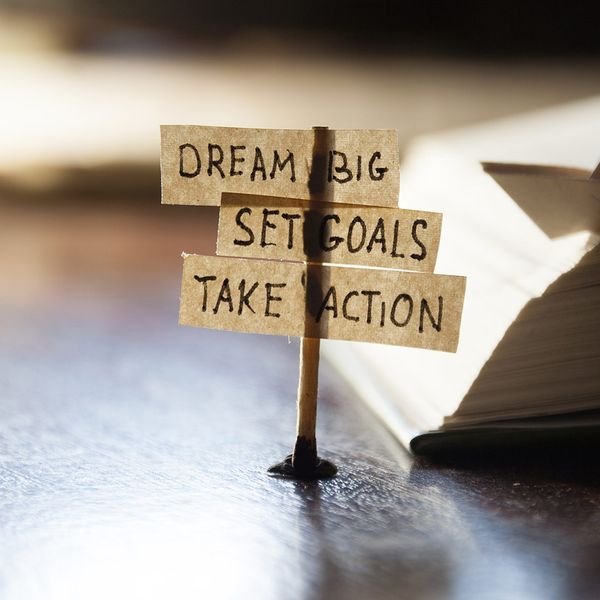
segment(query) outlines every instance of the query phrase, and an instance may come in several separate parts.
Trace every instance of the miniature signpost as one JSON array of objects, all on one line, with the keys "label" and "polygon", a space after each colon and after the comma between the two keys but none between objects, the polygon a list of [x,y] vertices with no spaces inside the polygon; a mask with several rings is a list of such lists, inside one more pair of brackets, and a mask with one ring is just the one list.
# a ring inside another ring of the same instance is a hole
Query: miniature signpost
[{"label": "miniature signpost", "polygon": [[315,433],[320,339],[335,339],[400,345],[452,352],[457,348],[466,278],[433,274],[441,231],[442,214],[397,208],[399,185],[399,148],[395,130],[275,130],[188,126],[162,126],[161,131],[161,175],[163,204],[220,205],[217,256],[184,255],[179,323],[198,327],[301,337],[297,437],[293,453],[269,472],[297,478],[331,477],[338,471],[332,463],[318,458]]}]

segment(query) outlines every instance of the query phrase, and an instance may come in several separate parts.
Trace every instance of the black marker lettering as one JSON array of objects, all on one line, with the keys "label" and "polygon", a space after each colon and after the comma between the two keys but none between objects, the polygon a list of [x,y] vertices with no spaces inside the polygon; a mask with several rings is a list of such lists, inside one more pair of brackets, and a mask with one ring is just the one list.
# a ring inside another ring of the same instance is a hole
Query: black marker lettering
[{"label": "black marker lettering", "polygon": [[[331,286],[325,296],[317,313],[316,322],[320,322],[323,312],[326,310],[332,311],[333,318],[337,318],[338,311],[337,304],[337,297],[336,290],[335,286]],[[331,305],[328,304],[330,297],[332,301]]]},{"label": "black marker lettering", "polygon": [[238,226],[242,229],[247,232],[249,236],[247,240],[234,239],[233,244],[241,246],[247,246],[251,245],[254,241],[255,237],[253,231],[246,225],[242,221],[242,215],[245,214],[251,215],[252,211],[250,207],[245,207],[240,209],[236,215],[235,221]]},{"label": "black marker lettering", "polygon": [[394,228],[393,241],[391,255],[394,258],[404,258],[404,253],[397,253],[398,238],[399,220],[395,219]]},{"label": "black marker lettering", "polygon": [[[399,294],[395,299],[392,305],[390,315],[390,319],[395,326],[399,327],[405,327],[410,320],[413,310],[413,301],[411,296],[407,294]],[[403,322],[399,322],[396,318],[396,312],[398,305],[400,301],[404,301],[408,303],[407,306],[407,313],[406,317]]]},{"label": "black marker lettering", "polygon": [[[356,216],[351,222],[348,231],[348,237],[347,241],[348,251],[351,253],[355,253],[361,250],[365,242],[366,238],[366,224],[360,216]],[[359,224],[362,231],[359,245],[353,247],[352,241],[354,229],[357,224]]]},{"label": "black marker lettering", "polygon": [[384,219],[380,217],[374,230],[370,240],[367,246],[367,252],[370,253],[376,243],[381,245],[381,250],[382,254],[386,254],[386,243],[384,225]]},{"label": "black marker lettering", "polygon": [[229,312],[233,312],[234,308],[229,285],[229,278],[224,278],[215,307],[213,309],[213,313],[216,314],[220,307],[221,302],[227,303],[229,307]]},{"label": "black marker lettering", "polygon": [[266,294],[265,313],[265,317],[273,317],[278,318],[281,316],[280,313],[270,313],[270,302],[277,302],[282,300],[282,298],[278,296],[272,296],[271,292],[273,288],[282,288],[286,287],[286,283],[265,283]]},{"label": "black marker lettering", "polygon": [[389,169],[386,167],[378,167],[374,168],[373,166],[375,161],[381,159],[381,152],[374,152],[369,162],[369,175],[372,181],[377,181],[382,180],[385,174]]},{"label": "black marker lettering", "polygon": [[411,254],[410,257],[416,260],[420,261],[426,258],[427,253],[425,245],[418,239],[416,231],[417,230],[417,226],[421,225],[423,229],[427,229],[427,222],[422,219],[418,219],[413,222],[411,233],[412,238],[417,245],[421,248],[421,254]]},{"label": "black marker lettering", "polygon": [[[221,147],[217,144],[208,144],[208,153],[209,157],[207,173],[211,177],[213,172],[213,166],[220,172],[221,178],[225,178],[225,175],[220,165],[223,161],[223,151]],[[219,158],[217,159],[214,158],[214,154],[215,150],[218,150]]]},{"label": "black marker lettering", "polygon": [[294,214],[282,213],[281,216],[284,220],[289,220],[288,233],[288,238],[287,249],[293,249],[293,243],[294,239],[293,235],[294,231],[293,226],[293,220],[302,218],[300,214]]},{"label": "black marker lettering", "polygon": [[271,210],[264,208],[263,211],[263,217],[261,235],[261,241],[260,243],[261,247],[272,246],[277,244],[270,242],[266,242],[266,236],[267,228],[276,229],[276,225],[272,222],[268,220],[268,216],[279,214],[279,210]]},{"label": "black marker lettering", "polygon": [[368,300],[367,311],[367,321],[366,319],[367,324],[370,324],[372,319],[372,300],[374,296],[381,295],[380,291],[367,290],[363,290],[360,294],[367,296]]},{"label": "black marker lettering", "polygon": [[438,314],[437,323],[434,319],[427,301],[424,299],[421,300],[420,311],[420,315],[419,332],[423,334],[424,328],[424,323],[423,325],[425,311],[427,313],[431,324],[435,330],[439,332],[441,331],[443,308],[443,297],[439,295],[438,300]]},{"label": "black marker lettering", "polygon": [[195,274],[194,279],[203,284],[203,295],[202,308],[202,312],[206,312],[207,306],[207,282],[217,280],[216,276],[208,276],[200,277]]},{"label": "black marker lettering", "polygon": [[255,152],[254,163],[250,178],[252,182],[255,181],[256,173],[261,172],[263,182],[267,178],[265,165],[263,156],[261,151],[259,147],[255,147]]},{"label": "black marker lettering", "polygon": [[272,169],[270,174],[270,178],[273,179],[275,176],[276,170],[278,169],[282,172],[288,162],[290,164],[291,174],[290,179],[292,182],[296,182],[295,169],[294,158],[294,154],[288,149],[288,154],[285,160],[281,161],[278,151],[274,149],[273,164]]},{"label": "black marker lettering", "polygon": [[230,171],[230,176],[239,176],[243,174],[243,170],[237,171],[235,167],[237,163],[241,163],[245,162],[245,158],[236,156],[236,152],[239,150],[246,150],[246,145],[238,146],[230,145],[231,160]]},{"label": "black marker lettering", "polygon": [[241,315],[243,310],[244,303],[253,314],[256,311],[250,306],[249,299],[252,294],[258,286],[258,282],[254,283],[248,292],[245,292],[245,287],[246,283],[245,279],[241,279],[240,283],[238,288],[240,293],[240,298],[238,310],[238,315]]},{"label": "black marker lettering", "polygon": [[[201,162],[199,152],[194,145],[186,143],[179,146],[180,157],[179,166],[179,175],[183,177],[190,178],[196,177],[200,173],[201,167]],[[193,153],[196,164],[195,168],[191,171],[186,171],[184,168],[184,149],[190,149]]]},{"label": "black marker lettering", "polygon": [[344,318],[351,321],[358,322],[360,318],[357,316],[352,316],[348,314],[347,310],[347,306],[350,299],[355,296],[359,296],[358,291],[350,291],[345,297],[342,304],[342,314]]},{"label": "black marker lettering", "polygon": [[[329,152],[329,156],[328,181],[334,181],[341,184],[347,183],[348,181],[352,180],[353,176],[352,172],[348,167],[347,157],[345,153],[334,150]],[[334,162],[336,155],[342,158],[342,166],[334,166]],[[344,173],[345,174],[343,178],[338,177],[335,173]]]},{"label": "black marker lettering", "polygon": [[336,214],[331,214],[325,216],[321,221],[320,229],[319,234],[319,243],[321,250],[327,252],[335,250],[343,240],[343,238],[336,236],[330,236],[327,244],[325,238],[328,221],[335,221],[338,225],[340,222],[340,217]]}]

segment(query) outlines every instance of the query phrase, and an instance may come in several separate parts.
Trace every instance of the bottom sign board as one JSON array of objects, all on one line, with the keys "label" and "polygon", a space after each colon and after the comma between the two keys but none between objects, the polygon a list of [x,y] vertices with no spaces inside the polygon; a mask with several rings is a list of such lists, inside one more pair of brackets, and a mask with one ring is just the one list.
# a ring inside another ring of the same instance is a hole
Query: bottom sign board
[{"label": "bottom sign board", "polygon": [[184,260],[179,322],[183,325],[243,332],[371,342],[431,349],[452,352],[456,351],[466,281],[465,277],[381,269],[348,267],[194,255],[184,255]]}]

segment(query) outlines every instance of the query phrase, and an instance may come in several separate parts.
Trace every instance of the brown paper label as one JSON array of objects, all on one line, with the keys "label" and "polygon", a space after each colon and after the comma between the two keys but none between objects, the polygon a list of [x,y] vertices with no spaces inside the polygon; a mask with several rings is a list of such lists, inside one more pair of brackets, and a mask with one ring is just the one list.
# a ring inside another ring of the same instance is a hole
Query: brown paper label
[{"label": "brown paper label", "polygon": [[309,265],[305,336],[322,338],[370,342],[455,352],[458,342],[466,279],[463,277],[398,271]]},{"label": "brown paper label", "polygon": [[188,255],[184,260],[180,314],[180,324],[245,332],[360,341],[425,348],[454,352],[457,346],[466,279],[462,277],[365,268],[337,267],[270,261]]},{"label": "brown paper label", "polygon": [[250,333],[299,336],[303,335],[304,291],[302,284],[303,265],[295,263],[283,263],[194,255],[186,255],[184,260],[179,320],[180,324]]},{"label": "brown paper label", "polygon": [[220,211],[217,250],[217,255],[298,261],[350,264],[430,272],[434,270],[440,238],[442,217],[440,213],[379,207],[342,205],[238,194],[223,194]]},{"label": "brown paper label", "polygon": [[[399,149],[397,132],[393,130],[328,130],[321,134],[319,145],[320,159],[318,168],[312,169],[313,155],[316,147],[314,130],[279,130],[177,125],[162,125],[161,130],[161,166],[162,202],[168,204],[219,205],[222,192],[233,192],[306,199],[315,198],[315,188],[319,190],[319,200],[381,206],[397,206],[399,191]],[[317,171],[320,181],[313,181]]]}]

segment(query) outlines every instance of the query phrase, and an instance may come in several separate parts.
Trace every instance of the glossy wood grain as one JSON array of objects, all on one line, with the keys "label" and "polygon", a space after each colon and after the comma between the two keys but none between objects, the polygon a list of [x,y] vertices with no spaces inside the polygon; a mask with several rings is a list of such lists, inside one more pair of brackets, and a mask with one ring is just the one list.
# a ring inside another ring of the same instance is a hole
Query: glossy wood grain
[{"label": "glossy wood grain", "polygon": [[[65,215],[53,228],[51,216],[6,213],[0,231],[11,243],[1,262],[6,266],[17,260],[2,296],[0,358],[0,598],[7,599],[258,598],[262,599],[355,598],[597,598],[600,593],[600,489],[597,468],[592,464],[519,461],[445,466],[412,459],[391,437],[326,363],[321,365],[318,437],[320,454],[339,465],[339,475],[331,481],[305,483],[269,478],[265,469],[290,451],[294,438],[298,340],[181,328],[177,324],[179,261],[174,250],[210,251],[214,215],[196,222],[168,217],[163,229],[150,218],[105,216],[99,225],[93,214]],[[26,234],[39,226],[34,243]]]}]

